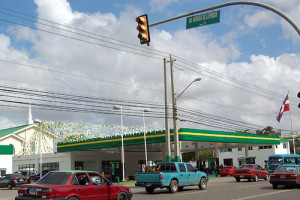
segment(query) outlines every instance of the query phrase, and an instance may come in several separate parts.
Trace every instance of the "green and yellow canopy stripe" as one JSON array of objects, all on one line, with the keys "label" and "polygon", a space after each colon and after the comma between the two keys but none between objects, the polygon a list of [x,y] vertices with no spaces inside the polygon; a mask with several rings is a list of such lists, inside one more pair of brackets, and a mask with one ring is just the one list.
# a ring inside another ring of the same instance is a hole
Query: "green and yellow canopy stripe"
[{"label": "green and yellow canopy stripe", "polygon": [[180,141],[195,141],[212,142],[216,142],[235,143],[239,143],[260,144],[280,144],[280,138],[279,136],[271,135],[261,135],[245,133],[232,132],[216,131],[207,130],[193,129],[180,129],[180,131],[179,135]]},{"label": "green and yellow canopy stripe", "polygon": [[[229,132],[193,129],[182,128],[184,129],[179,129],[179,141],[192,141],[213,142],[236,143],[262,144],[280,144],[280,136],[260,135],[245,133]],[[82,150],[95,149],[115,147],[120,147],[122,139],[120,136],[112,136],[114,137],[102,138],[98,138],[86,140],[78,142],[64,143],[59,143],[57,147],[59,152],[78,151]],[[124,146],[137,145],[144,144],[144,133],[138,133],[140,134],[126,135],[124,136],[123,141]],[[165,131],[157,131],[155,132],[151,132],[146,134],[147,144],[156,143],[165,143]],[[171,141],[173,141],[174,135],[171,129]]]}]

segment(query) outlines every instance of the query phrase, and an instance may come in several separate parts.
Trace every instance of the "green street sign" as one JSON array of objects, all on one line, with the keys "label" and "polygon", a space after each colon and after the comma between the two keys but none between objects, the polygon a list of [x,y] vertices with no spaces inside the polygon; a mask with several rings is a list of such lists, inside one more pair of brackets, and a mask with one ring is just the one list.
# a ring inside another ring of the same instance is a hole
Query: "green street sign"
[{"label": "green street sign", "polygon": [[215,23],[219,23],[220,21],[220,10],[216,11],[215,11],[198,15],[186,18],[186,29],[194,28],[197,27],[211,24]]}]

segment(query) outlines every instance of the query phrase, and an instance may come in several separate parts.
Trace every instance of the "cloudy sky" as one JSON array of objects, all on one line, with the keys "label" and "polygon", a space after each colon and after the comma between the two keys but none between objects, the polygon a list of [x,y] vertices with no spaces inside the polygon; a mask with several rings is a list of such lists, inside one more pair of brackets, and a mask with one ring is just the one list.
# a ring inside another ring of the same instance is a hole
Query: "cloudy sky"
[{"label": "cloudy sky", "polygon": [[[246,5],[237,5],[219,9],[221,13],[220,23],[186,30],[186,18],[151,27],[151,46],[140,45],[138,40],[135,17],[147,13],[150,24],[165,19],[227,2],[223,0],[188,0],[140,1],[119,0],[105,1],[91,0],[85,1],[73,0],[0,0],[0,91],[0,129],[26,124],[28,112],[28,104],[32,104],[33,118],[50,121],[115,125],[120,124],[119,111],[111,109],[114,104],[122,105],[123,113],[129,115],[123,117],[125,126],[142,126],[142,111],[144,107],[152,107],[152,113],[145,113],[147,126],[164,127],[163,113],[164,93],[163,58],[169,59],[170,53],[176,60],[174,64],[175,87],[178,94],[196,78],[200,77],[202,81],[193,83],[177,102],[182,109],[178,117],[184,120],[179,122],[179,127],[219,130],[228,130],[228,124],[222,129],[220,122],[210,121],[207,116],[260,127],[272,126],[277,129],[291,130],[290,112],[285,112],[280,123],[275,120],[284,99],[288,92],[291,106],[294,132],[300,132],[300,120],[297,94],[300,90],[300,35],[283,19],[276,14],[263,8]],[[281,0],[260,0],[259,2],[269,5],[283,12],[300,27],[300,0],[291,0],[287,3]],[[45,92],[36,96],[29,92]],[[85,101],[97,98],[98,103]],[[168,63],[168,80],[170,86],[170,72]],[[98,110],[89,111],[88,106]],[[61,96],[72,96],[73,100]],[[74,112],[74,108],[84,110]],[[199,118],[200,113],[207,117]],[[57,106],[63,106],[59,111]]]}]

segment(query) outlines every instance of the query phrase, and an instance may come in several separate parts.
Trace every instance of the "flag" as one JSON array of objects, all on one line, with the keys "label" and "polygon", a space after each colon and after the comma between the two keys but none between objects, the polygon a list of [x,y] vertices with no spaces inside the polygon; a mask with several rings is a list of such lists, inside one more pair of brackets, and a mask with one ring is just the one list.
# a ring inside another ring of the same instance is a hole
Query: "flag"
[{"label": "flag", "polygon": [[289,102],[288,95],[287,95],[283,102],[283,104],[280,109],[278,116],[276,118],[279,123],[280,121],[280,120],[283,114],[283,112],[288,111],[290,111],[290,107]]}]

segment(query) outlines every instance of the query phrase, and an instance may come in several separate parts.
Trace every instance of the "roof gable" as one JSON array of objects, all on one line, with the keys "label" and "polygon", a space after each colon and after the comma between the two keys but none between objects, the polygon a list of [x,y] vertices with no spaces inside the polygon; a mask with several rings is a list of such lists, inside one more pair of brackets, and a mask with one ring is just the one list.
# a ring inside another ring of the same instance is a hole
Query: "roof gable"
[{"label": "roof gable", "polygon": [[23,126],[11,127],[13,128],[4,129],[0,130],[0,138],[1,138],[15,132],[20,130],[29,126],[32,126],[30,125],[21,125]]}]

